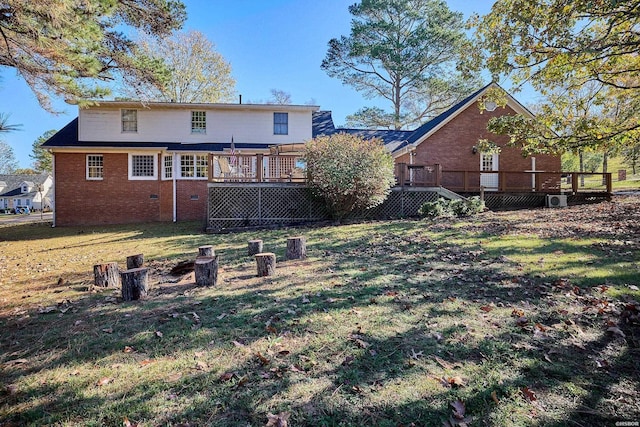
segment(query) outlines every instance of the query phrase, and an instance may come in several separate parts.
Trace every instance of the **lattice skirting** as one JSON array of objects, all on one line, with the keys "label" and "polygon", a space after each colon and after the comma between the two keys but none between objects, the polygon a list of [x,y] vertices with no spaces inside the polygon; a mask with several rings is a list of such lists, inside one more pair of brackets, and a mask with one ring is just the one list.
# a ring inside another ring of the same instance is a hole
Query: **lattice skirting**
[{"label": "lattice skirting", "polygon": [[[249,186],[240,184],[210,184],[208,202],[208,230],[213,232],[231,228],[258,226],[283,225],[326,220],[330,220],[330,213],[322,202],[312,197],[308,189],[304,185],[288,184],[253,184]],[[349,215],[349,219],[390,219],[417,216],[419,208],[426,202],[435,201],[439,196],[437,191],[421,188],[394,188],[385,201],[381,205],[357,214]]]}]

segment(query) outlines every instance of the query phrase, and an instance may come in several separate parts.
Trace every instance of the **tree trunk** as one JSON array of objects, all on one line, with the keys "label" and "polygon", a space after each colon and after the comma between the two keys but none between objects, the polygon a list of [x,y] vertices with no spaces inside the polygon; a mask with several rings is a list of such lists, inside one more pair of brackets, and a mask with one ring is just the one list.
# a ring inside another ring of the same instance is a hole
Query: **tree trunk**
[{"label": "tree trunk", "polygon": [[144,262],[144,258],[143,254],[138,254],[136,255],[128,256],[126,261],[127,265],[127,269],[133,269],[140,268],[142,267]]},{"label": "tree trunk", "polygon": [[263,241],[258,239],[254,240],[252,240],[248,241],[248,256],[252,256],[262,252],[263,248]]},{"label": "tree trunk", "polygon": [[296,237],[291,237],[287,239],[286,260],[301,259],[306,259],[306,240],[304,236],[298,236]]},{"label": "tree trunk", "polygon": [[198,256],[201,257],[214,257],[215,253],[214,249],[212,245],[205,245],[207,246],[202,246],[198,248]]},{"label": "tree trunk", "polygon": [[211,257],[198,257],[195,262],[195,278],[197,286],[214,286],[217,284],[218,272],[218,256],[213,256]]},{"label": "tree trunk", "polygon": [[274,253],[259,253],[255,255],[257,267],[257,276],[260,277],[267,276],[271,276],[275,275],[276,261],[276,257]]},{"label": "tree trunk", "polygon": [[122,297],[124,301],[143,299],[148,295],[148,268],[135,268],[133,269],[129,269],[120,273],[122,282]]},{"label": "tree trunk", "polygon": [[121,282],[120,277],[118,265],[115,261],[110,263],[94,265],[93,269],[94,271],[94,280],[95,286],[104,287],[115,287],[119,286]]}]

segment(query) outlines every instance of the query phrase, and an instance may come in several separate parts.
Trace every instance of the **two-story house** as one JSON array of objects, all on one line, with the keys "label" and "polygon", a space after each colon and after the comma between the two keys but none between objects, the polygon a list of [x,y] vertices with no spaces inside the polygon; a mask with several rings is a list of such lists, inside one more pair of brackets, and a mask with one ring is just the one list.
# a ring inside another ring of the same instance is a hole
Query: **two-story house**
[{"label": "two-story house", "polygon": [[270,146],[303,143],[312,138],[312,113],[318,110],[318,106],[278,105],[151,103],[115,101],[102,101],[98,104],[78,111],[80,115],[44,144],[53,154],[56,207],[54,221],[55,225],[71,225],[165,221],[202,220],[206,218],[208,169],[228,166],[208,162],[209,153],[268,153]]},{"label": "two-story house", "polygon": [[32,210],[48,209],[52,207],[52,189],[53,183],[52,176],[48,173],[43,173],[39,174],[10,174],[0,175],[0,210],[13,210],[21,208],[28,208]]}]

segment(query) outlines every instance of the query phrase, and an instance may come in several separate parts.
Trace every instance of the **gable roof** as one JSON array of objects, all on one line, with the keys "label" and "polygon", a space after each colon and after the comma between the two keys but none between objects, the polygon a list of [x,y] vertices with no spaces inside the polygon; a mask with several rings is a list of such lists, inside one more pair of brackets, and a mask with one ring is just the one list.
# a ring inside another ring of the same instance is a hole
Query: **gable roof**
[{"label": "gable roof", "polygon": [[[428,121],[413,131],[393,130],[372,130],[335,128],[331,115],[331,111],[319,111],[313,113],[313,137],[324,135],[330,135],[342,132],[361,136],[365,138],[377,137],[383,141],[387,149],[395,156],[399,156],[411,148],[424,141],[431,135],[441,128],[474,103],[485,94],[489,88],[501,88],[496,83],[492,82],[463,99],[436,117]],[[507,104],[518,113],[526,115],[533,116],[527,109],[507,93]]]},{"label": "gable roof", "polygon": [[0,197],[7,197],[34,193],[34,190],[30,193],[22,193],[21,185],[26,182],[30,187],[34,187],[38,185],[43,184],[50,175],[46,172],[38,174],[4,174],[0,175],[0,182],[7,184],[1,189]]},{"label": "gable roof", "polygon": [[415,130],[411,136],[403,143],[397,146],[392,152],[397,155],[400,150],[407,148],[411,145],[415,146],[426,140],[431,135],[451,121],[458,115],[480,99],[490,88],[495,88],[502,89],[505,93],[507,97],[507,105],[511,107],[517,113],[533,117],[531,112],[503,89],[496,82],[492,82],[467,97],[436,117],[425,123]]}]

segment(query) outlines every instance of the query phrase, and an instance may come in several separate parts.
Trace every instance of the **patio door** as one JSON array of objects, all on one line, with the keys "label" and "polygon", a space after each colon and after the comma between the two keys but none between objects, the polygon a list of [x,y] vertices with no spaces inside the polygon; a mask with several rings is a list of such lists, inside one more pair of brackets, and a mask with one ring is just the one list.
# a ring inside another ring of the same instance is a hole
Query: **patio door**
[{"label": "patio door", "polygon": [[[499,154],[481,153],[480,158],[480,185],[484,187],[488,191],[497,191],[499,187],[499,174],[497,173],[499,165]],[[495,173],[481,173],[484,172],[488,172],[491,171]]]}]

